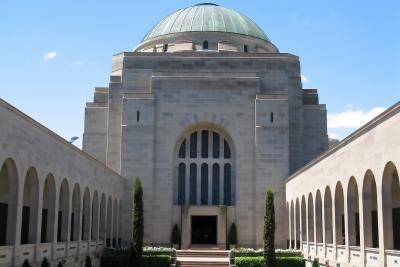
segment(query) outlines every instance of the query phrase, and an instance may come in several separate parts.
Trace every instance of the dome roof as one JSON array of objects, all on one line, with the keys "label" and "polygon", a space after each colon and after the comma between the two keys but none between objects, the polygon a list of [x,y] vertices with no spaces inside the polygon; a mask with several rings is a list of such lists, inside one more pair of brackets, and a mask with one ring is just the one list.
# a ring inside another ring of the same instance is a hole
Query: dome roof
[{"label": "dome roof", "polygon": [[268,38],[261,28],[249,18],[231,9],[230,9],[210,3],[203,3],[176,11],[158,22],[146,35],[143,40],[144,41],[157,37],[174,33],[189,32],[224,32],[245,35],[261,39],[270,42]]}]

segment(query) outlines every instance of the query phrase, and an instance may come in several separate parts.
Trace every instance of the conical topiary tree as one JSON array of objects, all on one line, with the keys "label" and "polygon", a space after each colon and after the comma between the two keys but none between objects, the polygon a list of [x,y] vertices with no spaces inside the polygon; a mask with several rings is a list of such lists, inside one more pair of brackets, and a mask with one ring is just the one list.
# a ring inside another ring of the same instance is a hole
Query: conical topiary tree
[{"label": "conical topiary tree", "polygon": [[28,260],[26,259],[25,259],[22,265],[22,267],[31,267],[31,265],[30,265]]},{"label": "conical topiary tree", "polygon": [[41,267],[50,267],[50,265],[46,257],[44,257],[41,264]]},{"label": "conical topiary tree", "polygon": [[237,228],[235,223],[232,223],[231,227],[230,228],[228,240],[229,241],[229,245],[233,245],[236,246],[238,242],[237,239]]},{"label": "conical topiary tree", "polygon": [[92,267],[91,257],[90,256],[86,256],[85,263],[85,267]]},{"label": "conical topiary tree", "polygon": [[58,267],[63,267],[63,263],[61,262],[59,262],[57,266]]},{"label": "conical topiary tree", "polygon": [[313,262],[312,267],[319,267],[319,263],[317,258],[314,258]]},{"label": "conical topiary tree", "polygon": [[266,262],[267,267],[273,267],[275,263],[275,249],[274,245],[275,239],[275,221],[274,202],[274,198],[272,190],[268,190],[265,197],[265,203],[264,226],[264,258]]},{"label": "conical topiary tree", "polygon": [[178,225],[176,223],[173,227],[171,234],[171,244],[174,245],[180,245],[181,239]]},{"label": "conical topiary tree", "polygon": [[139,176],[135,179],[133,199],[132,222],[132,251],[136,262],[142,257],[143,253],[143,243],[144,227],[143,204],[143,191],[141,182]]}]

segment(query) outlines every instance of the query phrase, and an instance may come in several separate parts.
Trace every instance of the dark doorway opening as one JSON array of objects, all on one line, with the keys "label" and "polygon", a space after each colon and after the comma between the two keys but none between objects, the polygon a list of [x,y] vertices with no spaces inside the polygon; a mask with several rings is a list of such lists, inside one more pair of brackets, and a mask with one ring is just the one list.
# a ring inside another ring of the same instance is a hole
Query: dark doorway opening
[{"label": "dark doorway opening", "polygon": [[217,216],[192,216],[191,219],[191,230],[192,241],[191,239],[192,244],[206,244],[213,245],[217,244]]}]

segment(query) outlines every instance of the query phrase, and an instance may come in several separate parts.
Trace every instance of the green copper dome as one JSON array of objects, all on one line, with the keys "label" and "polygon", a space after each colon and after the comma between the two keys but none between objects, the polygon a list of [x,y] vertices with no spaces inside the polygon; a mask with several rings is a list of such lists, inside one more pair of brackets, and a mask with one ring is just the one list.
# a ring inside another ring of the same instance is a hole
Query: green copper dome
[{"label": "green copper dome", "polygon": [[270,42],[268,38],[261,28],[249,18],[231,9],[209,3],[204,3],[179,10],[166,17],[156,24],[147,34],[144,38],[143,41],[164,35],[185,32],[224,32],[245,35],[257,38]]}]

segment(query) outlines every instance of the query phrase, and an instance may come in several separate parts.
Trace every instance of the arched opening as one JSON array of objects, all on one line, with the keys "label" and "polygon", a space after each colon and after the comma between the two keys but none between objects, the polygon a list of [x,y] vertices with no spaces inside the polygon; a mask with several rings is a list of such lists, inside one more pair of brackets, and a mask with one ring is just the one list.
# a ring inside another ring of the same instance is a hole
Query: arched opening
[{"label": "arched opening", "polygon": [[38,189],[39,189],[37,173],[35,169],[32,166],[27,172],[25,179],[23,193],[23,202],[21,226],[21,244],[32,244],[36,243],[36,236],[38,209]]},{"label": "arched opening", "polygon": [[307,224],[308,230],[308,241],[310,242],[314,242],[314,213],[313,198],[311,192],[308,197],[308,226]]},{"label": "arched opening", "polygon": [[344,207],[344,201],[343,188],[340,182],[338,182],[336,186],[335,193],[335,227],[336,231],[335,236],[337,246],[338,245],[345,245],[345,228]]},{"label": "arched opening", "polygon": [[323,234],[322,215],[322,199],[320,190],[318,190],[316,196],[315,209],[316,217],[315,215],[316,225],[316,242],[318,243],[322,243],[323,241]]},{"label": "arched opening", "polygon": [[15,241],[15,234],[16,232],[15,225],[17,213],[18,183],[17,169],[14,163],[11,159],[7,159],[3,164],[0,171],[0,246],[9,245],[14,245]]},{"label": "arched opening", "polygon": [[333,244],[333,222],[332,203],[332,196],[330,188],[327,186],[325,190],[324,199],[324,211],[325,229],[325,242],[328,244]]},{"label": "arched opening", "polygon": [[206,125],[188,129],[182,138],[180,138],[176,146],[175,158],[177,174],[174,180],[174,204],[181,205],[187,204],[194,205],[234,205],[235,201],[235,191],[234,168],[230,138],[227,137],[218,130],[209,128],[214,126]]},{"label": "arched opening", "polygon": [[108,199],[107,204],[107,230],[106,228],[107,235],[106,242],[106,246],[109,247],[111,246],[112,232],[112,221],[113,213],[112,206],[112,202],[111,195]]},{"label": "arched opening", "polygon": [[397,169],[393,163],[390,162],[386,164],[383,174],[382,194],[383,206],[383,221],[384,237],[385,249],[396,250],[400,250],[400,189],[399,178]]},{"label": "arched opening", "polygon": [[191,163],[193,164],[190,164],[190,202],[188,202],[192,205],[196,205],[197,201],[197,166],[195,163]]},{"label": "arched opening", "polygon": [[119,220],[118,235],[117,234],[118,238],[118,244],[121,248],[122,244],[121,236],[122,228],[122,211],[123,213],[122,204],[122,200],[120,200],[119,203]]},{"label": "arched opening", "polygon": [[213,166],[212,175],[212,204],[215,205],[219,205],[220,195],[220,183],[219,179],[220,169],[218,164],[216,162]]},{"label": "arched opening", "polygon": [[349,245],[352,246],[359,246],[360,244],[360,235],[359,212],[359,199],[358,188],[357,183],[354,177],[351,177],[348,186],[347,198],[348,220],[348,225]]},{"label": "arched opening", "polygon": [[372,171],[368,170],[364,176],[363,191],[363,215],[364,235],[364,239],[365,247],[369,247],[378,248],[379,246],[378,220],[377,201],[377,195],[376,184],[374,176]]},{"label": "arched opening", "polygon": [[201,205],[208,205],[208,164],[204,163],[201,166]]},{"label": "arched opening", "polygon": [[73,192],[72,201],[71,225],[71,233],[70,240],[72,241],[76,241],[80,240],[80,238],[79,234],[81,229],[80,230],[81,218],[81,195],[80,188],[78,184],[75,184]]},{"label": "arched opening", "polygon": [[83,205],[82,224],[81,228],[82,234],[82,240],[89,240],[89,236],[91,220],[90,211],[90,193],[88,188],[86,188],[84,194],[83,201]]},{"label": "arched opening", "polygon": [[112,242],[112,246],[115,247],[117,246],[117,241],[118,223],[118,204],[117,199],[114,199],[114,203],[113,210],[114,211],[113,218],[113,231]]},{"label": "arched opening", "polygon": [[306,201],[304,196],[302,196],[301,203],[301,229],[302,241],[305,242],[307,241],[307,218],[306,213]]},{"label": "arched opening", "polygon": [[224,205],[231,205],[231,165],[228,163],[227,162],[224,166]]},{"label": "arched opening", "polygon": [[209,42],[208,41],[204,41],[203,44],[203,50],[208,50],[209,48]]},{"label": "arched opening", "polygon": [[290,202],[290,206],[291,226],[291,248],[295,249],[295,214],[293,200]]},{"label": "arched opening", "polygon": [[54,239],[55,212],[56,193],[56,189],[54,177],[50,173],[46,179],[44,184],[43,197],[42,217],[41,232],[41,243],[45,243],[52,242]]},{"label": "arched opening", "polygon": [[105,241],[106,235],[106,199],[104,194],[102,194],[100,205],[100,227],[99,236],[100,240]]},{"label": "arched opening", "polygon": [[96,191],[94,191],[92,205],[92,215],[91,226],[92,224],[91,231],[91,240],[97,240],[99,236],[98,237],[99,229],[99,207],[98,192]]},{"label": "arched opening", "polygon": [[296,231],[296,249],[300,249],[300,216],[300,209],[299,200],[297,197],[295,207],[295,213]]},{"label": "arched opening", "polygon": [[63,241],[63,242],[67,241],[68,237],[69,212],[69,188],[68,183],[66,179],[64,179],[61,184],[60,188],[59,201],[58,217],[57,234],[57,241],[59,242]]}]

